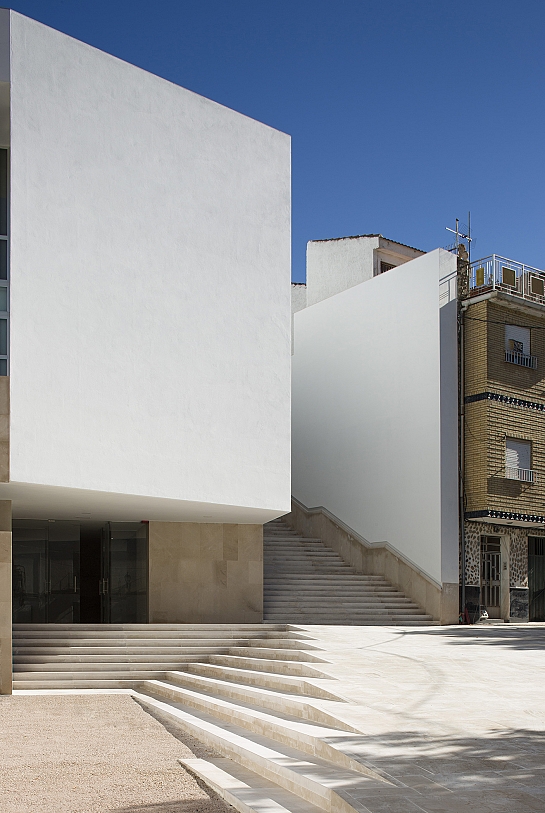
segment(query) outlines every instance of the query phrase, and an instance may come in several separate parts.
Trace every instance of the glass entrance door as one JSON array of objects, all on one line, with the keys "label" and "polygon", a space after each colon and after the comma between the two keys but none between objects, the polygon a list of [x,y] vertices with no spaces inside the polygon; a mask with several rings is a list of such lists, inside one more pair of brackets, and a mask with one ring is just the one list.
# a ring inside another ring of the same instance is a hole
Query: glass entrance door
[{"label": "glass entrance door", "polygon": [[20,520],[13,523],[13,621],[21,623],[79,623],[79,560],[80,548],[79,525],[66,522],[37,522]]},{"label": "glass entrance door", "polygon": [[147,623],[147,535],[148,525],[141,523],[109,523],[103,528],[102,541],[102,576],[99,589],[101,594],[103,623]]}]

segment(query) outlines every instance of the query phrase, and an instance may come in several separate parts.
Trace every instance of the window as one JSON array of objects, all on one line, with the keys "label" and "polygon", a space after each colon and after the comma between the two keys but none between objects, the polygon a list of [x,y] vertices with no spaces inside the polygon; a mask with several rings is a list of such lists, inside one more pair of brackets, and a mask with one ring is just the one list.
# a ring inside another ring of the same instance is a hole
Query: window
[{"label": "window", "polygon": [[515,325],[509,325],[505,324],[505,347],[506,351],[518,352],[526,355],[530,355],[530,329],[528,328]]},{"label": "window", "polygon": [[505,465],[505,475],[506,479],[516,480],[530,483],[534,482],[534,473],[531,467],[531,459],[532,445],[530,441],[516,439],[507,437],[506,442]]},{"label": "window", "polygon": [[505,361],[511,363],[533,369],[537,369],[537,358],[531,355],[530,344],[530,329],[522,326],[505,324]]},{"label": "window", "polygon": [[382,261],[380,261],[380,267],[379,274],[381,274],[392,269],[396,267],[395,265]]}]

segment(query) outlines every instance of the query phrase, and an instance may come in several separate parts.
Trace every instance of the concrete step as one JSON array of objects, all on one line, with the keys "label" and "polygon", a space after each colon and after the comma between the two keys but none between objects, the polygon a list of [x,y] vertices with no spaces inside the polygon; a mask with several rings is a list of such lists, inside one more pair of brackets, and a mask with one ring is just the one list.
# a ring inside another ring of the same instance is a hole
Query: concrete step
[{"label": "concrete step", "polygon": [[[373,602],[369,602],[354,600],[341,600],[337,597],[335,608],[331,607],[331,612],[335,609],[339,612],[374,612],[381,613],[400,612],[404,614],[422,614],[421,609],[416,605],[408,603],[383,602],[377,601]],[[292,609],[296,610],[302,608],[319,611],[323,610],[323,600],[310,600],[302,597],[299,601],[292,599],[276,599],[265,602],[265,608],[270,611],[275,609],[288,611]]]},{"label": "concrete step", "polygon": [[239,667],[229,667],[217,664],[198,664],[192,663],[187,668],[187,673],[219,680],[263,688],[281,692],[293,693],[298,695],[338,701],[342,699],[332,691],[326,688],[319,682],[313,682],[305,678],[276,672],[272,673],[261,670],[246,669]]},{"label": "concrete step", "polygon": [[[192,654],[183,655],[178,652],[172,653],[152,652],[148,650],[143,653],[128,654],[123,650],[113,655],[109,652],[100,654],[90,654],[86,652],[75,654],[62,653],[58,654],[45,653],[41,649],[37,653],[27,654],[13,654],[13,664],[33,664],[50,663],[54,664],[71,663],[91,664],[126,663],[194,662],[200,658]],[[226,653],[229,649],[223,648],[218,653],[211,653],[208,648],[197,655],[206,659],[208,655]]]},{"label": "concrete step", "polygon": [[150,635],[163,632],[179,632],[189,634],[195,632],[200,638],[210,632],[213,636],[234,631],[242,632],[287,631],[287,626],[283,624],[279,625],[247,624],[176,624],[166,623],[156,624],[152,623],[136,624],[73,624],[19,623],[13,623],[14,632],[29,630],[47,630],[53,627],[60,631],[93,631],[110,632],[114,634],[141,631]]},{"label": "concrete step", "polygon": [[189,659],[195,660],[208,655],[226,653],[230,647],[229,643],[220,647],[212,647],[208,646],[202,647],[173,648],[151,647],[82,647],[78,646],[70,647],[14,647],[14,658],[22,662],[27,658],[33,662],[42,657],[48,661],[64,658],[71,659],[80,659],[85,658],[91,661],[95,659],[99,662],[111,659],[133,659],[138,656],[143,660],[156,657]]},{"label": "concrete step", "polygon": [[196,693],[181,693],[164,681],[150,682],[140,687],[139,692],[173,703],[176,707],[208,714],[221,723],[233,724],[244,730],[270,739],[297,749],[307,755],[317,756],[339,767],[358,772],[382,780],[384,775],[368,762],[365,748],[368,738],[360,733],[348,732],[342,729],[343,721],[332,716],[335,726],[328,726],[295,718],[288,715],[274,714],[248,704],[240,705],[224,699]]},{"label": "concrete step", "polygon": [[237,656],[243,656],[257,658],[280,660],[300,661],[307,663],[315,663],[326,662],[323,658],[307,651],[281,649],[277,649],[269,647],[230,647],[227,654]]},{"label": "concrete step", "polygon": [[195,759],[179,759],[180,764],[209,787],[228,804],[241,813],[321,813],[321,809],[304,801],[275,783],[266,780],[254,772],[242,767],[232,760],[225,758],[217,758],[209,760]]},{"label": "concrete step", "polygon": [[[338,719],[333,717],[311,698],[276,690],[224,681],[220,679],[191,674],[186,672],[170,671],[166,673],[161,691],[166,693],[168,686],[169,697],[180,702],[193,704],[194,700],[193,695],[197,695],[199,704],[205,698],[204,702],[210,702],[209,696],[225,699],[237,704],[248,704],[280,714],[287,714],[300,719],[309,720],[331,726],[338,725]],[[145,685],[149,691],[148,683]]]},{"label": "concrete step", "polygon": [[113,688],[117,687],[127,688],[147,680],[162,678],[168,673],[164,670],[145,670],[130,672],[123,667],[123,671],[85,672],[66,671],[62,672],[28,672],[18,673],[14,677],[14,689],[48,689],[71,688]]},{"label": "concrete step", "polygon": [[76,674],[95,675],[99,678],[101,673],[108,672],[124,673],[145,672],[155,672],[188,668],[187,664],[179,661],[164,661],[144,662],[138,661],[90,662],[80,662],[76,661],[58,662],[43,661],[41,662],[13,663],[13,670],[22,680],[27,673],[31,677],[37,673],[41,675],[48,673],[55,675],[68,672]]},{"label": "concrete step", "polygon": [[301,677],[306,677],[328,679],[328,676],[316,668],[311,666],[307,663],[303,663],[298,661],[284,661],[272,659],[256,658],[228,655],[211,655],[208,659],[208,663],[224,666],[244,669],[248,669],[280,674],[285,675],[293,675]]},{"label": "concrete step", "polygon": [[117,633],[106,630],[89,631],[85,630],[81,631],[73,628],[65,631],[56,629],[57,625],[51,623],[48,630],[30,630],[24,633],[17,630],[13,630],[13,639],[19,641],[25,641],[29,640],[47,642],[52,640],[66,642],[74,641],[79,642],[90,642],[94,641],[103,642],[111,641],[118,642],[143,642],[139,645],[146,645],[158,643],[162,645],[202,645],[204,641],[246,640],[257,635],[265,637],[290,638],[293,634],[283,630],[269,631],[266,626],[256,629],[243,632],[218,634],[202,634],[187,635],[182,631],[178,634],[174,634],[170,631],[160,632],[154,631],[148,635],[143,634],[141,630],[129,633]]},{"label": "concrete step", "polygon": [[308,643],[308,640],[301,636],[301,638],[288,639],[286,638],[256,638],[248,640],[248,646],[254,648],[262,647],[279,649],[304,651],[318,649],[317,645]]},{"label": "concrete step", "polygon": [[[374,626],[378,625],[387,626],[428,626],[433,624],[434,622],[431,616],[396,617],[384,616],[372,616],[364,618],[347,616],[343,617],[333,618],[329,615],[324,615],[320,616],[309,614],[307,615],[298,615],[297,619],[299,623],[309,625],[321,625],[334,624],[340,626]],[[280,621],[284,621],[288,618],[294,620],[294,614],[272,614],[270,620]]]},{"label": "concrete step", "polygon": [[[299,582],[291,581],[279,584],[276,580],[273,580],[265,586],[264,590],[270,594],[279,593],[297,593],[304,592],[310,594],[315,592],[320,594],[336,590],[341,585],[332,585],[327,583]],[[385,595],[396,596],[394,595],[405,596],[402,592],[391,586],[380,584],[374,584],[349,582],[343,586],[343,592],[349,593],[347,594],[376,596]]]},{"label": "concrete step", "polygon": [[[158,644],[151,639],[147,640],[133,639],[128,642],[112,639],[58,639],[52,638],[50,639],[16,639],[13,643],[14,649],[20,652],[24,649],[34,648],[46,652],[56,650],[71,651],[75,649],[84,649],[88,651],[95,649],[103,651],[114,651],[119,650],[129,652],[133,650],[154,651]],[[166,640],[165,648],[182,652],[203,652],[210,649],[229,647],[235,645],[242,645],[253,639],[249,638],[227,638],[208,642],[192,641],[179,642]],[[276,638],[273,640],[290,640]]]},{"label": "concrete step", "polygon": [[317,757],[307,756],[298,750],[265,737],[251,733],[234,724],[217,725],[215,718],[210,715],[170,704],[154,697],[142,695],[142,703],[152,705],[169,715],[186,731],[229,759],[269,781],[279,785],[305,801],[331,813],[368,813],[369,809],[357,799],[365,795],[365,791],[375,791],[382,786],[388,787],[387,783],[360,773],[336,767]]},{"label": "concrete step", "polygon": [[[329,576],[326,573],[318,577],[312,574],[307,576],[295,574],[291,577],[291,581],[303,580],[312,580],[318,578],[318,580],[324,583],[338,583],[342,584],[344,581],[364,584],[369,582],[374,579],[379,583],[389,584],[385,580],[380,577],[368,576],[356,573],[352,574],[349,573],[341,577],[336,574]],[[282,578],[286,580],[290,580],[290,576],[285,574]]]}]

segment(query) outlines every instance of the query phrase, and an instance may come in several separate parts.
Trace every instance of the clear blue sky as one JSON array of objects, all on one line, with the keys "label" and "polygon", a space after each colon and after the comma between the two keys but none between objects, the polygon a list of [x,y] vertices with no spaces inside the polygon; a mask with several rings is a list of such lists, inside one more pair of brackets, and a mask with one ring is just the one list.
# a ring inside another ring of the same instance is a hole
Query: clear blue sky
[{"label": "clear blue sky", "polygon": [[545,269],[545,2],[539,0],[372,0],[114,0],[22,0],[11,7],[75,37],[292,135],[293,155],[293,279],[303,281],[307,240],[375,232],[428,251],[451,241],[445,227],[471,210],[475,238],[473,258],[495,252]]}]

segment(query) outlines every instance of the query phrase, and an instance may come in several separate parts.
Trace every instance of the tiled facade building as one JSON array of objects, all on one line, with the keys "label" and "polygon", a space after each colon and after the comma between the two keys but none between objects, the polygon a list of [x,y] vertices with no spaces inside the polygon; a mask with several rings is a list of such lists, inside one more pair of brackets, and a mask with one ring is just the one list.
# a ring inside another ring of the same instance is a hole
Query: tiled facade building
[{"label": "tiled facade building", "polygon": [[497,256],[471,263],[468,295],[461,304],[463,331],[463,486],[465,519],[461,561],[461,582],[465,600],[472,615],[485,610],[490,617],[525,621],[545,620],[545,558],[543,554],[545,511],[545,304],[543,272]]}]

